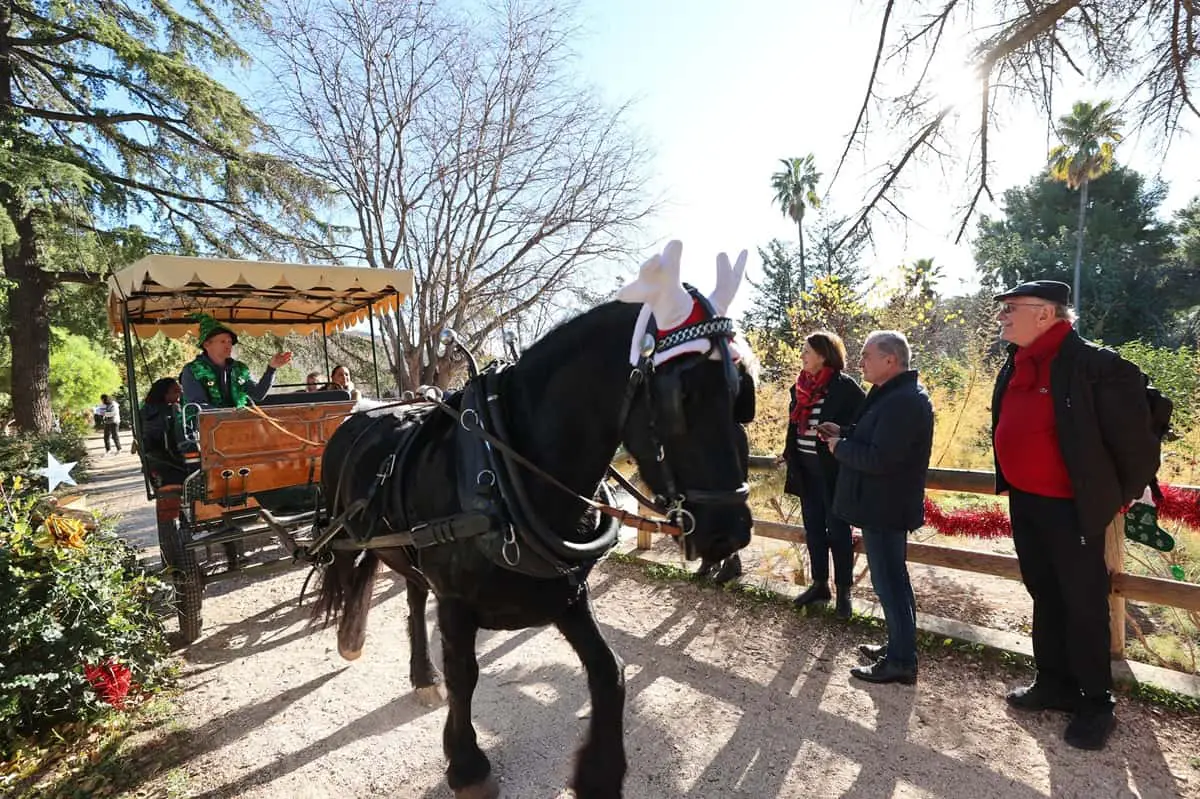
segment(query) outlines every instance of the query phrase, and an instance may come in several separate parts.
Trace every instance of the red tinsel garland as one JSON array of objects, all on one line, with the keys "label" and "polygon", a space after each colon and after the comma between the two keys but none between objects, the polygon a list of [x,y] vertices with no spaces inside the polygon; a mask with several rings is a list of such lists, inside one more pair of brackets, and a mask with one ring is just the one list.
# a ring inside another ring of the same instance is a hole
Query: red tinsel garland
[{"label": "red tinsel garland", "polygon": [[132,685],[132,673],[128,666],[111,659],[102,665],[84,665],[85,676],[101,698],[113,707],[119,709],[124,708],[126,698]]},{"label": "red tinsel garland", "polygon": [[[991,539],[1011,536],[1011,529],[1007,510],[1003,505],[995,504],[973,508],[945,511],[927,495],[924,500],[926,525],[942,535],[972,537]],[[1163,498],[1156,502],[1159,519],[1180,522],[1190,527],[1200,528],[1200,492],[1167,485],[1162,485]]]}]

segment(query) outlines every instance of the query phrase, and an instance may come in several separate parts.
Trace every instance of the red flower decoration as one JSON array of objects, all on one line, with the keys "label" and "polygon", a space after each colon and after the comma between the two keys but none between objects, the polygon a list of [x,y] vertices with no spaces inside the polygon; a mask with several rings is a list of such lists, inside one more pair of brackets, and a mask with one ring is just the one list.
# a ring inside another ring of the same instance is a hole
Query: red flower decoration
[{"label": "red flower decoration", "polygon": [[85,676],[100,697],[111,706],[118,709],[124,709],[126,698],[132,685],[131,679],[132,673],[128,666],[111,659],[102,665],[84,665]]}]

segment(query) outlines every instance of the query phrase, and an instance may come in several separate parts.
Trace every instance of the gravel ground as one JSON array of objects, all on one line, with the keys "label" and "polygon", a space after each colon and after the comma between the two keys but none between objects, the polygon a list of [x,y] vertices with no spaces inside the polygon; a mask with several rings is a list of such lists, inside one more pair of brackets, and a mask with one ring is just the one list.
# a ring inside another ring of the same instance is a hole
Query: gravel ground
[{"label": "gravel ground", "polygon": [[[1066,718],[1052,713],[1021,715],[1008,710],[1001,696],[1017,678],[990,662],[946,651],[924,653],[920,683],[914,687],[861,685],[848,677],[854,647],[870,628],[800,615],[692,584],[654,582],[637,566],[604,563],[591,580],[598,616],[611,643],[627,663],[626,743],[630,767],[624,795],[637,799],[667,797],[1200,797],[1200,719],[1121,699],[1119,728],[1105,753],[1079,753],[1060,741]],[[406,608],[401,580],[380,573],[365,654],[352,665],[339,660],[333,630],[312,629],[296,603],[305,574],[296,570],[270,579],[226,581],[210,587],[205,604],[205,636],[179,653],[184,665],[177,727],[143,741],[131,760],[152,751],[158,772],[134,795],[208,797],[449,797],[440,742],[445,708],[428,709],[415,700],[407,680]],[[568,780],[573,753],[587,721],[586,681],[573,653],[555,630],[538,629],[512,633],[480,633],[481,677],[474,704],[476,729],[508,799],[556,797]],[[140,491],[132,456],[100,459],[96,482],[87,487],[94,504],[127,514],[122,530],[143,545],[153,541],[153,516]]]}]

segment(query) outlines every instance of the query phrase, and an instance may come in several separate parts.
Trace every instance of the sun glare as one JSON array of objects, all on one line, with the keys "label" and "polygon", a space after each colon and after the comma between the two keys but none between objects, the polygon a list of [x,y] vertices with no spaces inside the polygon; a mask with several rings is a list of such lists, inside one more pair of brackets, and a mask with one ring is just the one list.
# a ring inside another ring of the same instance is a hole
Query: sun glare
[{"label": "sun glare", "polygon": [[967,63],[963,63],[956,67],[946,69],[932,76],[927,84],[930,96],[934,98],[938,107],[952,106],[957,108],[977,104],[982,88],[982,82],[975,69]]}]

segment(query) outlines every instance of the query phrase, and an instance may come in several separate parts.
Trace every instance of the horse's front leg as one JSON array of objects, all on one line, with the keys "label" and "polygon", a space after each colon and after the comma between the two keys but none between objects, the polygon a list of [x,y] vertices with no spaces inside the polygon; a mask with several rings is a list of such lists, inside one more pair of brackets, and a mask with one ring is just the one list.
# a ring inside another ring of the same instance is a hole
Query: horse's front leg
[{"label": "horse's front leg", "polygon": [[591,719],[586,741],[579,750],[571,787],[579,799],[616,799],[622,795],[622,786],[627,767],[623,738],[623,714],[625,698],[624,664],[605,641],[597,625],[585,587],[580,599],[571,605],[555,624],[578,655],[587,673],[591,703]]},{"label": "horse's front leg", "polygon": [[429,636],[425,616],[425,610],[429,591],[425,585],[409,578],[406,591],[409,611],[408,632],[410,647],[410,680],[418,699],[424,706],[433,707],[442,704],[445,700],[445,693],[441,685],[441,675],[434,665],[430,656]]},{"label": "horse's front leg", "polygon": [[443,645],[443,666],[448,706],[448,714],[443,736],[444,751],[448,760],[447,779],[457,799],[497,799],[500,787],[492,776],[490,763],[478,745],[471,719],[471,703],[479,672],[475,649],[478,626],[470,608],[459,601],[438,599],[438,617]]}]

